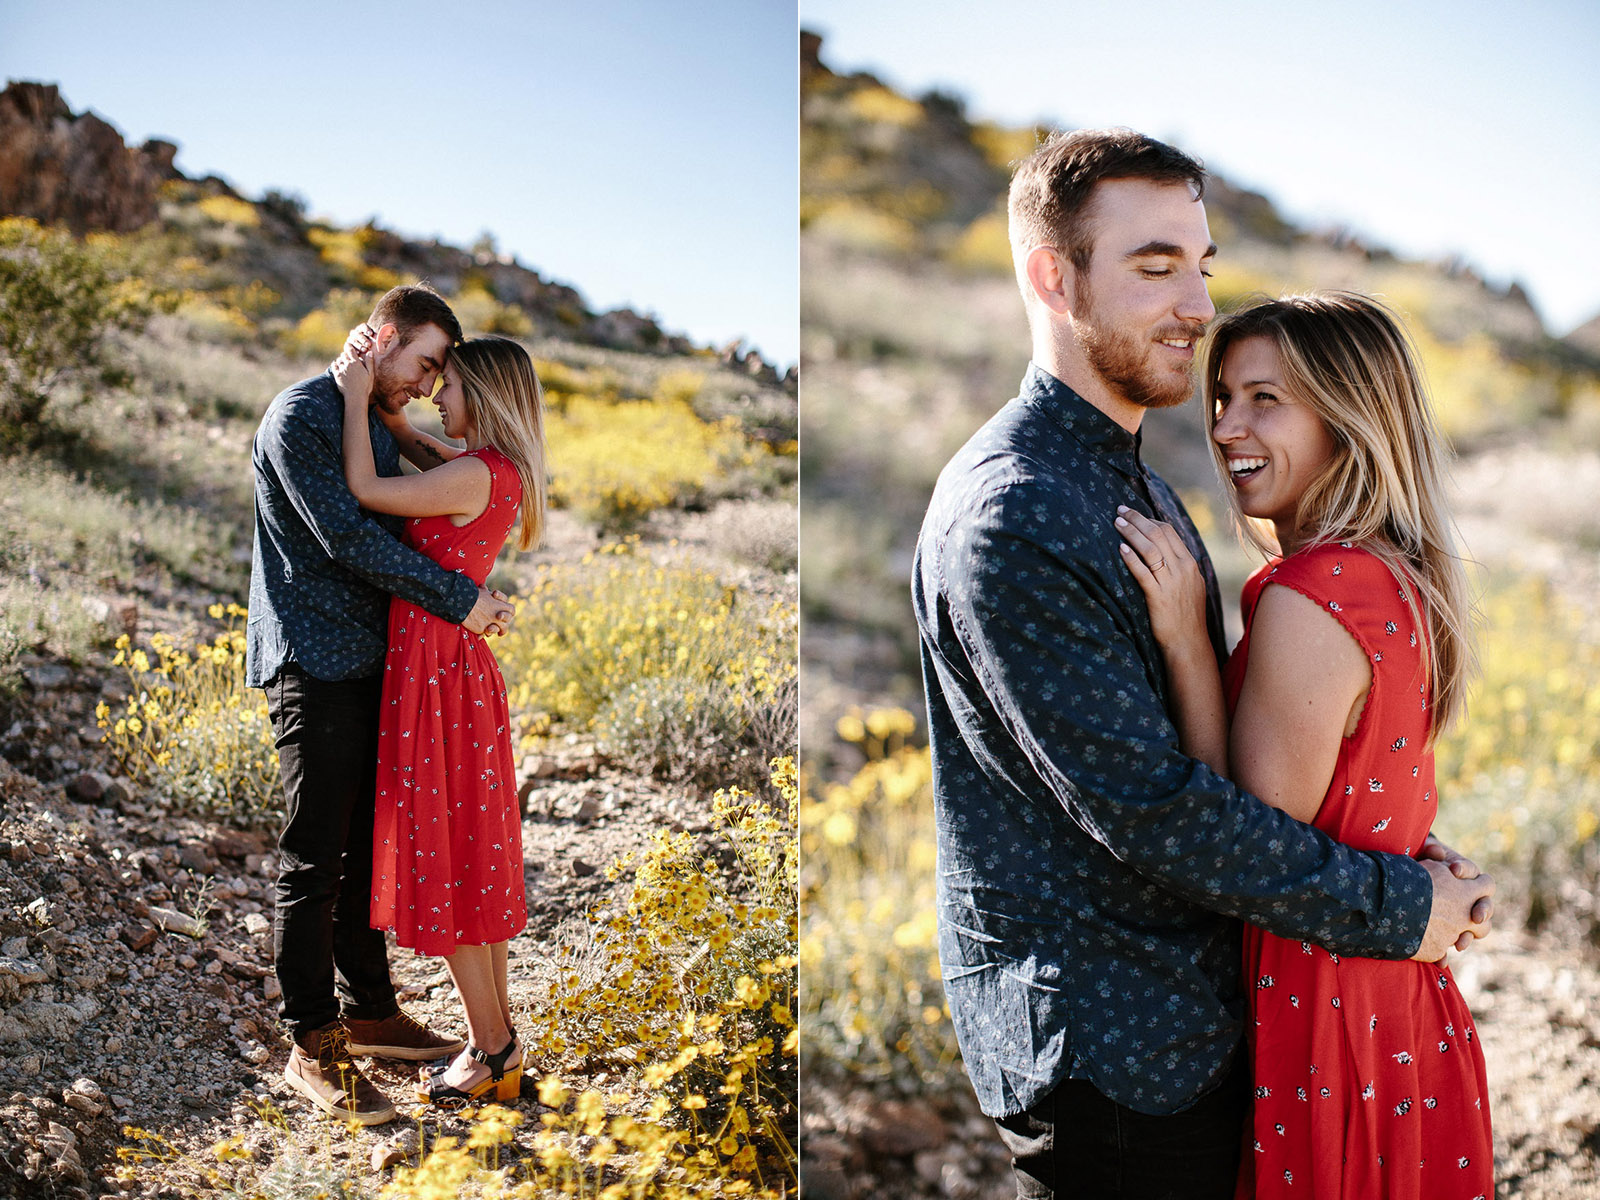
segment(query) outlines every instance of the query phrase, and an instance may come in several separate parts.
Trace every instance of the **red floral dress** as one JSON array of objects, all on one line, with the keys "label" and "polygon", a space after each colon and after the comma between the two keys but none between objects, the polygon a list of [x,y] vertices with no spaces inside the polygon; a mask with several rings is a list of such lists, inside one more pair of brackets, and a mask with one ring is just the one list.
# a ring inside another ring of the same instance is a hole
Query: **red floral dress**
[{"label": "red floral dress", "polygon": [[[428,955],[449,955],[458,944],[491,944],[507,940],[527,924],[520,825],[505,684],[486,639],[396,596],[391,601],[379,737],[371,924],[395,932],[399,944]],[[490,503],[477,518],[458,528],[443,516],[410,519],[405,530],[406,544],[483,585],[515,519],[521,496],[520,479],[511,461],[492,447],[472,452],[491,469]]]},{"label": "red floral dress", "polygon": [[[1472,1019],[1446,966],[1348,957],[1246,926],[1244,960],[1255,1093],[1252,1128],[1247,1128],[1238,1197],[1343,1197],[1352,1200],[1486,1200],[1494,1194],[1492,1144],[1484,1061]],[[1314,826],[1349,846],[1415,856],[1431,827],[1437,808],[1433,754],[1427,749],[1430,691],[1422,669],[1421,641],[1400,583],[1378,558],[1347,543],[1312,548],[1257,570],[1242,590],[1246,633],[1227,664],[1225,683],[1230,710],[1236,705],[1245,673],[1254,608],[1267,583],[1288,586],[1314,600],[1349,632],[1372,662],[1373,683],[1353,737],[1346,738]]]}]

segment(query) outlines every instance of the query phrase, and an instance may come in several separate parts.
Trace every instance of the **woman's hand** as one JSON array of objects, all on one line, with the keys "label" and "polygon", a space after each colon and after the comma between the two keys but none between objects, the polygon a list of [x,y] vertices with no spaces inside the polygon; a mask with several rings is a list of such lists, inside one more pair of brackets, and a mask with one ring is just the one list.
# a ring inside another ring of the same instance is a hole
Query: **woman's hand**
[{"label": "woman's hand", "polygon": [[1119,506],[1115,525],[1123,538],[1122,557],[1145,595],[1153,629],[1162,651],[1169,683],[1171,712],[1183,751],[1211,767],[1218,775],[1229,775],[1228,718],[1218,666],[1206,624],[1206,591],[1204,575],[1179,535],[1170,525],[1151,520],[1125,506]]},{"label": "woman's hand", "polygon": [[358,400],[362,405],[369,404],[374,373],[372,354],[375,343],[373,331],[365,323],[351,330],[339,355],[329,368],[347,401],[354,405]]},{"label": "woman's hand", "polygon": [[373,372],[370,354],[342,355],[331,367],[333,376],[347,403],[347,408],[365,408],[370,401],[373,378]]},{"label": "woman's hand", "polygon": [[1154,634],[1167,656],[1189,652],[1203,652],[1207,658],[1213,656],[1206,624],[1206,592],[1204,576],[1180,536],[1169,524],[1152,520],[1125,506],[1119,506],[1116,526],[1125,543],[1121,547],[1123,558],[1145,595]]},{"label": "woman's hand", "polygon": [[330,370],[334,369],[342,362],[369,353],[375,346],[376,333],[369,324],[364,323],[353,328],[348,335],[339,355],[330,366]]}]

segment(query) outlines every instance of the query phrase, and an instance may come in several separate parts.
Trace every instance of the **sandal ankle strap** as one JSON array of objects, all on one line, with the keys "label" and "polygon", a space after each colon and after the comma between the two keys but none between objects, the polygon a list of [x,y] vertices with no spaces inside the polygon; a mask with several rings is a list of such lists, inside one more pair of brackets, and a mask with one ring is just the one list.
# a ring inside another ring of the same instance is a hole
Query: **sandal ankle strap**
[{"label": "sandal ankle strap", "polygon": [[490,1068],[492,1079],[499,1080],[505,1075],[507,1061],[518,1045],[514,1033],[507,1045],[498,1054],[491,1054],[470,1043],[466,1049],[468,1057]]}]

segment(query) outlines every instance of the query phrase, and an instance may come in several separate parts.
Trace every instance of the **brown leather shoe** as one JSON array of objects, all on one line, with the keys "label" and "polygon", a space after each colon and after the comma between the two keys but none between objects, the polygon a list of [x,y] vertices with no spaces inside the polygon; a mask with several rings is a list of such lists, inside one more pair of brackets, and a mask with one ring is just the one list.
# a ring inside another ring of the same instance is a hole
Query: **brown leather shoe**
[{"label": "brown leather shoe", "polygon": [[466,1045],[464,1040],[441,1037],[400,1009],[391,1016],[376,1020],[344,1018],[343,1023],[349,1037],[350,1053],[413,1061],[424,1061],[459,1053]]},{"label": "brown leather shoe", "polygon": [[286,1081],[320,1110],[336,1118],[365,1125],[383,1124],[395,1118],[396,1108],[362,1073],[352,1060],[346,1032],[342,1026],[336,1023],[297,1037],[284,1072]]}]

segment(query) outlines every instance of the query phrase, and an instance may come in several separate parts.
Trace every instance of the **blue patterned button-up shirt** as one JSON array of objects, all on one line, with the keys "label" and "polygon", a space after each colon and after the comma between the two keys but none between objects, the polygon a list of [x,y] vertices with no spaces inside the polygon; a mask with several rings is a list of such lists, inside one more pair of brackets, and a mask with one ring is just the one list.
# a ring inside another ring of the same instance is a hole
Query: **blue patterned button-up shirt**
[{"label": "blue patterned button-up shirt", "polygon": [[1241,1046],[1240,919],[1350,955],[1405,959],[1419,946],[1431,907],[1431,881],[1421,865],[1404,858],[1352,850],[1256,799],[1180,752],[1162,660],[1141,592],[1120,558],[1113,520],[1119,503],[1173,524],[1207,572],[1214,639],[1221,651],[1218,591],[1200,539],[1173,491],[1139,461],[1139,440],[1035,365],[1018,395],[976,434],[941,473],[920,535],[913,584],[930,721],[937,826],[939,946],[944,982],[965,1064],[984,1112],[999,1118],[1030,1108],[1067,1077],[1086,1079],[1115,1102],[1151,1115],[1180,1111],[1207,1092]]},{"label": "blue patterned button-up shirt", "polygon": [[[464,575],[448,571],[399,541],[403,520],[362,510],[345,484],[342,463],[343,398],[330,373],[288,387],[270,403],[254,439],[255,515],[247,642],[247,686],[262,687],[289,661],[319,680],[338,681],[377,674],[384,663],[389,596],[395,593],[454,623],[464,620],[476,602],[477,586]],[[376,468],[383,477],[400,474],[398,448],[376,415],[369,417]]]}]

